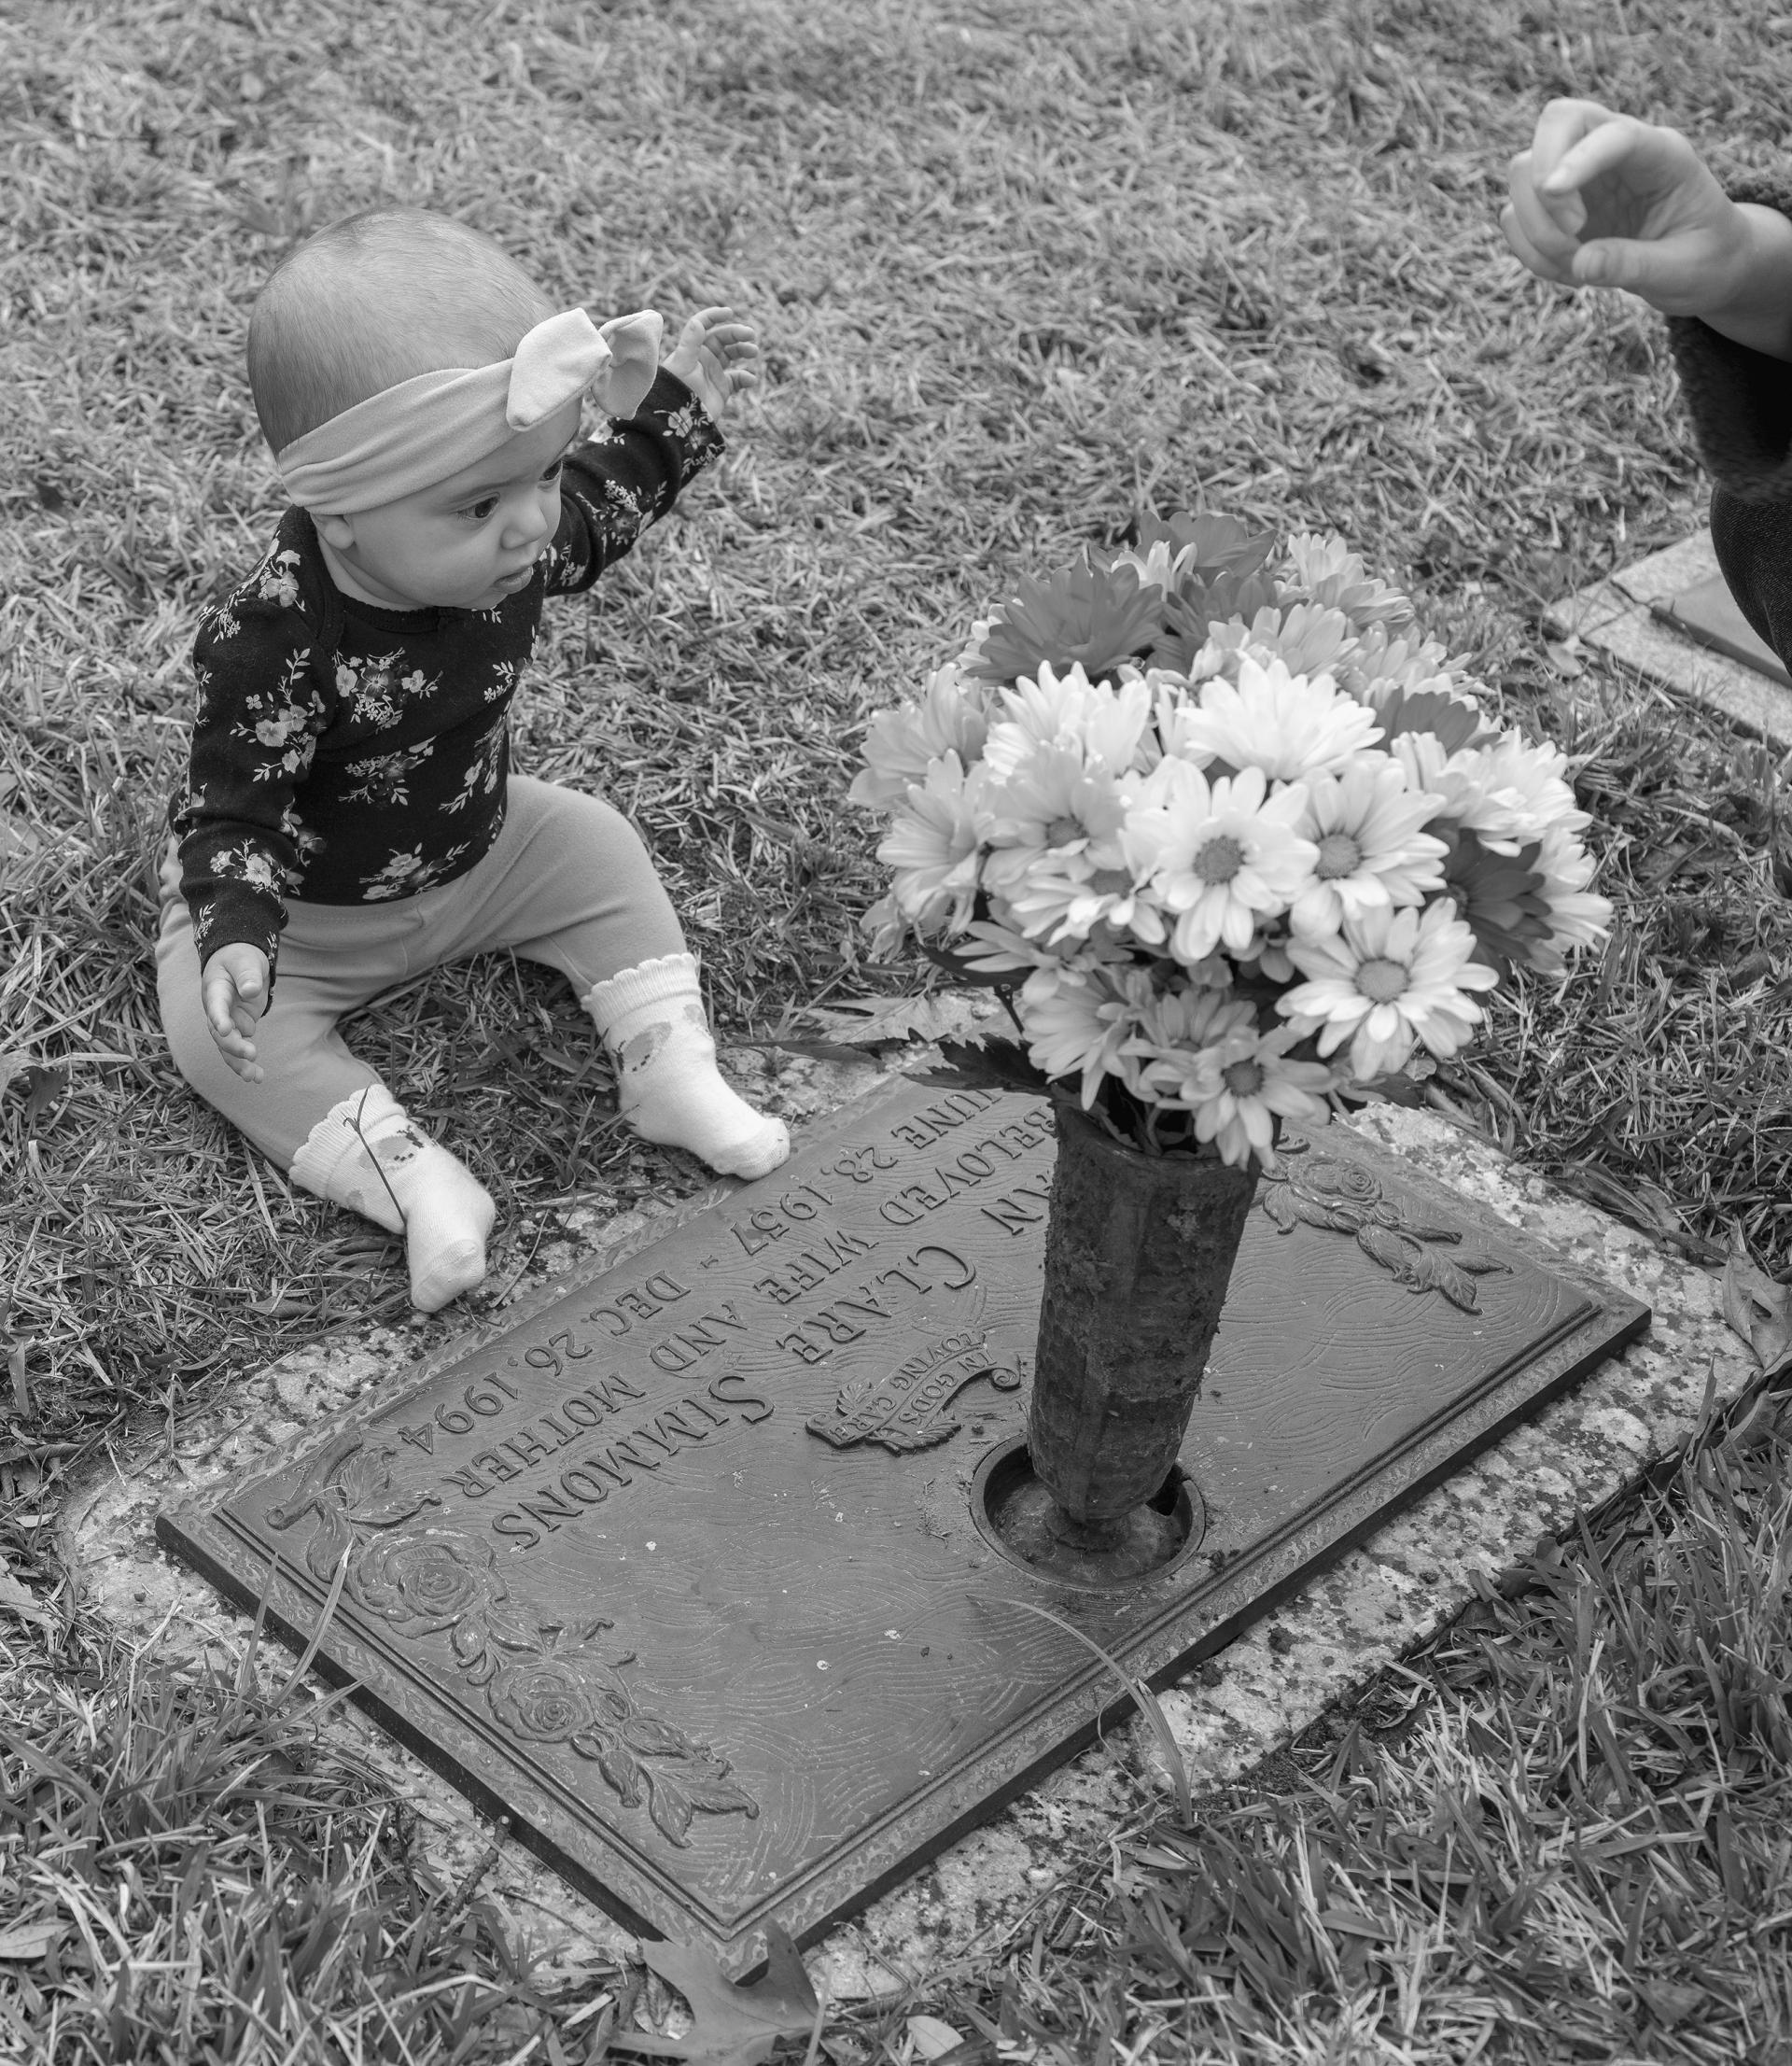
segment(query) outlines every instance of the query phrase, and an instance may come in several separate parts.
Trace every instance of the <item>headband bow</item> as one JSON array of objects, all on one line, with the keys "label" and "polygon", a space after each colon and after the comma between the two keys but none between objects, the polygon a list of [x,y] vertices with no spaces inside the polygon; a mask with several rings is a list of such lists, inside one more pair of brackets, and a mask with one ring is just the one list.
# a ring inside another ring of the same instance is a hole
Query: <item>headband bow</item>
[{"label": "headband bow", "polygon": [[275,462],[283,485],[297,505],[329,513],[351,514],[394,501],[448,478],[498,450],[514,435],[532,429],[589,388],[607,415],[634,415],[653,384],[663,327],[659,314],[647,310],[595,326],[582,308],[572,308],[542,321],[525,334],[511,358],[474,369],[444,369],[413,377],[358,402],[281,449]]}]

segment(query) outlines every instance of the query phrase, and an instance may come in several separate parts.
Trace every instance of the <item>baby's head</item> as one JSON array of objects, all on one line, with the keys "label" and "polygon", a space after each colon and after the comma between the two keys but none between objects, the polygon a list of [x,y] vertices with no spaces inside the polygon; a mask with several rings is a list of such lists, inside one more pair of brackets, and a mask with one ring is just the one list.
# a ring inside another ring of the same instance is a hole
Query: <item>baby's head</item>
[{"label": "baby's head", "polygon": [[[251,316],[247,357],[258,415],[293,498],[311,510],[327,563],[340,589],[383,607],[491,609],[526,585],[559,521],[559,464],[580,424],[580,395],[608,351],[581,310],[560,316],[518,264],[483,235],[443,216],[394,207],[335,224],[292,252],[267,282]],[[514,358],[524,338],[530,369],[546,358],[546,379],[514,381]]]},{"label": "baby's head", "polygon": [[553,312],[553,305],[518,264],[486,236],[451,218],[417,209],[385,208],[356,216],[324,230],[291,252],[266,282],[251,316],[248,343],[249,383],[262,431],[276,455],[302,435],[359,402],[415,376],[446,368],[478,367],[509,358],[525,332]]}]

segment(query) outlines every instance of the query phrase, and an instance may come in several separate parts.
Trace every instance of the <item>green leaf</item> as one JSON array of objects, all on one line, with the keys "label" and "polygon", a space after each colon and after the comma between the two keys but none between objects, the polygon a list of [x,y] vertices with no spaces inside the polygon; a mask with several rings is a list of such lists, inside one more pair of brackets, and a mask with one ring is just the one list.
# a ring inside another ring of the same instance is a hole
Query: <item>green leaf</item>
[{"label": "green leaf", "polygon": [[58,1919],[14,1926],[0,1932],[0,1960],[34,1961],[43,1958],[67,1932],[69,1925],[63,1920]]},{"label": "green leaf", "polygon": [[977,1040],[945,1040],[939,1044],[945,1066],[921,1073],[918,1080],[958,1088],[1014,1089],[1044,1094],[1049,1089],[1050,1079],[1033,1063],[1018,1041],[1000,1036]]},{"label": "green leaf", "polygon": [[1722,1290],[1724,1314],[1729,1327],[1747,1340],[1768,1378],[1779,1374],[1792,1359],[1792,1292],[1740,1256],[1731,1255],[1725,1265]]},{"label": "green leaf", "polygon": [[839,1001],[826,1007],[812,1007],[802,1014],[803,1019],[858,1049],[917,1041],[931,1042],[950,1036],[974,1036],[980,1019],[991,1009],[988,1004],[945,991],[918,996],[878,997]]},{"label": "green leaf", "polygon": [[730,1982],[713,1953],[698,1945],[673,1940],[641,1943],[642,1961],[685,1999],[693,2018],[691,2031],[678,2037],[629,2031],[616,2031],[610,2037],[611,2047],[693,2061],[695,2066],[763,2066],[780,2038],[808,2038],[814,2031],[820,2012],[818,2000],[791,1940],[780,1927],[766,1925],[766,1972],[749,1987]]},{"label": "green leaf", "polygon": [[36,1133],[38,1121],[57,1107],[69,1088],[71,1073],[67,1066],[47,1068],[31,1063],[23,1071],[26,1097],[23,1111],[24,1131],[29,1135]]}]

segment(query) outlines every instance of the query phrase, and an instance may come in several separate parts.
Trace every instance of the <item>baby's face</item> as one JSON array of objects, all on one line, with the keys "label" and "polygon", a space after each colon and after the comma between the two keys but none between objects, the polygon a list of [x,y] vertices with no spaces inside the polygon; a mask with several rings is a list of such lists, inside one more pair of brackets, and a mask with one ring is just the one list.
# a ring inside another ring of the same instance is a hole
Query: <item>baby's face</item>
[{"label": "baby's face", "polygon": [[319,535],[339,586],[364,600],[394,610],[444,607],[487,611],[528,583],[536,561],[553,538],[559,523],[561,462],[579,428],[580,405],[576,399],[532,429],[519,433],[496,453],[430,487],[369,511],[316,519]]}]

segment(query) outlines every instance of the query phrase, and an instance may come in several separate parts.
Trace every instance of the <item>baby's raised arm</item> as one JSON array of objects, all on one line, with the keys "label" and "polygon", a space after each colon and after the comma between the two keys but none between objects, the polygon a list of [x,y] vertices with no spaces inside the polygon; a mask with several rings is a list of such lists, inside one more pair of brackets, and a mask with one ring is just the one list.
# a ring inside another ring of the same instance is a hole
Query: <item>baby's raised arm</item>
[{"label": "baby's raised arm", "polygon": [[1561,285],[1611,287],[1632,292],[1667,315],[1691,316],[1755,352],[1792,361],[1792,220],[1776,209],[1732,202],[1687,139],[1675,131],[1623,116],[1588,100],[1556,100],[1547,104],[1538,120],[1531,148],[1513,158],[1502,229],[1514,253],[1537,275]]}]

